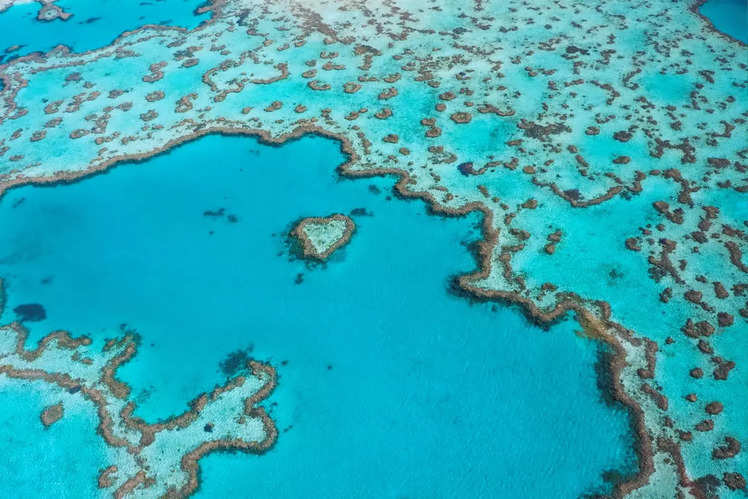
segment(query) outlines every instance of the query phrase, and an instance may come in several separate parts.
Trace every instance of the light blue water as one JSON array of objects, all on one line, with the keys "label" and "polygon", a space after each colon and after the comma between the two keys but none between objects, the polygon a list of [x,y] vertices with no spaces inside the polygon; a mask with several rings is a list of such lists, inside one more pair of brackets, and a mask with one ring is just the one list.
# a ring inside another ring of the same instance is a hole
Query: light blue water
[{"label": "light blue water", "polygon": [[710,0],[700,7],[700,12],[704,15],[708,17],[717,29],[745,43],[748,43],[748,1],[744,0]]},{"label": "light blue water", "polygon": [[[149,24],[157,24],[182,27],[192,29],[210,17],[209,13],[195,15],[195,10],[205,3],[203,0],[154,0],[150,1],[86,0],[66,0],[55,3],[73,16],[64,21],[59,19],[49,22],[42,22],[35,20],[41,4],[35,2],[14,6],[0,14],[0,64],[11,58],[35,52],[45,52],[62,43],[78,53],[107,45],[122,33]],[[21,49],[8,53],[4,51],[13,45],[22,45]]]},{"label": "light blue water", "polygon": [[[96,494],[98,473],[104,453],[100,438],[95,434],[96,412],[91,405],[88,410],[73,412],[68,411],[64,417],[46,429],[39,418],[44,407],[62,400],[66,397],[42,382],[7,382],[3,380],[0,385],[0,447],[4,455],[0,462],[0,474],[3,478],[0,488],[3,497],[29,498],[34,497],[92,497]],[[71,451],[76,457],[71,460]]]},{"label": "light blue water", "polygon": [[[28,324],[33,340],[58,327],[98,337],[114,337],[124,322],[144,336],[140,354],[118,374],[132,385],[140,403],[136,413],[152,421],[184,409],[187,400],[226,378],[217,366],[233,351],[254,345],[251,355],[277,366],[280,383],[270,402],[271,415],[282,432],[274,449],[261,456],[222,453],[202,460],[203,497],[252,494],[257,497],[307,497],[310,490],[324,497],[438,496],[573,497],[585,492],[608,490],[601,474],[606,470],[631,471],[634,466],[626,413],[604,403],[596,385],[595,366],[599,344],[574,335],[575,323],[566,320],[545,332],[528,323],[516,309],[473,303],[447,293],[449,277],[475,267],[464,244],[478,238],[478,216],[447,220],[426,214],[423,202],[388,200],[392,179],[341,180],[333,170],[343,159],[335,142],[311,136],[278,148],[260,145],[252,138],[210,136],[140,164],[123,166],[68,186],[14,188],[0,202],[0,275],[7,279],[8,303],[2,321],[10,321],[17,304],[35,302],[46,307],[47,320]],[[364,207],[372,216],[352,215],[358,227],[349,245],[336,253],[326,267],[307,268],[303,261],[290,261],[284,234],[299,217],[351,212]],[[9,449],[7,429],[0,427],[4,450],[29,465],[24,448]],[[237,218],[203,216],[203,211],[221,209]]]}]

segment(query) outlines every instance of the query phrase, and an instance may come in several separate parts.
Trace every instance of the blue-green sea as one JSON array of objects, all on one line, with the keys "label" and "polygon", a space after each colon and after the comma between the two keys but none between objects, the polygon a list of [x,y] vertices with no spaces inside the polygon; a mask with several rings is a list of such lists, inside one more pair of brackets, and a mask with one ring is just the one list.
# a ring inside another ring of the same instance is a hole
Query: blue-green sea
[{"label": "blue-green sea", "polygon": [[[56,328],[97,337],[115,336],[124,324],[143,335],[140,353],[118,373],[132,386],[139,405],[136,414],[152,422],[185,409],[187,401],[226,378],[219,365],[233,352],[245,348],[252,357],[270,361],[279,371],[279,385],[268,404],[281,433],[275,448],[260,457],[240,454],[211,455],[203,460],[203,497],[235,496],[251,489],[257,497],[304,497],[311,486],[325,497],[490,495],[547,497],[562,489],[567,497],[608,490],[604,471],[631,472],[636,466],[626,412],[619,406],[607,406],[598,388],[595,367],[601,345],[576,335],[577,323],[567,320],[545,331],[529,323],[518,310],[490,304],[475,304],[448,292],[450,276],[475,269],[467,244],[478,239],[479,215],[450,220],[427,214],[424,202],[398,200],[391,195],[393,179],[340,179],[334,168],[344,160],[335,141],[312,136],[278,147],[261,145],[253,138],[208,136],[140,164],[129,164],[67,186],[14,188],[0,202],[0,275],[7,279],[8,302],[2,321],[14,320],[13,308],[29,301],[45,306],[46,320],[29,323],[33,341]],[[290,257],[285,234],[300,217],[354,212],[357,230],[351,242],[324,266],[312,267]],[[24,447],[12,447],[8,467],[35,472]],[[79,449],[74,456],[96,467],[96,456]],[[54,445],[70,445],[63,434]],[[204,215],[223,209],[224,216]],[[15,398],[23,415],[29,411]]]}]

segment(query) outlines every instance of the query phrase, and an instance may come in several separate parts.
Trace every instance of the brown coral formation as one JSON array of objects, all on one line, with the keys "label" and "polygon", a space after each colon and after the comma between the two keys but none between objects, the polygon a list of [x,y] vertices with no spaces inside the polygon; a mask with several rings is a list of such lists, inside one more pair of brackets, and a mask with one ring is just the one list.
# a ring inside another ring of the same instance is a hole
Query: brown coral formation
[{"label": "brown coral formation", "polygon": [[[334,214],[325,218],[316,217],[305,218],[297,224],[291,232],[291,236],[297,239],[301,245],[302,254],[304,258],[320,261],[324,261],[334,252],[349,242],[355,229],[355,223],[348,216],[341,214]],[[332,222],[342,222],[344,225],[344,229],[341,235],[325,248],[321,250],[316,246],[307,233],[306,228],[309,225],[324,225]]]},{"label": "brown coral formation", "polygon": [[154,102],[162,99],[166,96],[164,92],[159,90],[160,91],[155,91],[150,93],[146,95],[146,101],[150,102]]},{"label": "brown coral formation", "polygon": [[451,115],[450,118],[453,122],[460,124],[465,124],[469,123],[472,119],[472,115],[467,112],[456,112]]},{"label": "brown coral formation", "polygon": [[61,419],[64,415],[64,409],[61,401],[60,403],[55,404],[44,408],[40,415],[41,422],[45,427],[49,427]]},{"label": "brown coral formation", "polygon": [[712,459],[729,459],[735,457],[741,450],[741,445],[739,441],[731,436],[728,436],[724,438],[725,445],[715,448],[712,453]]}]

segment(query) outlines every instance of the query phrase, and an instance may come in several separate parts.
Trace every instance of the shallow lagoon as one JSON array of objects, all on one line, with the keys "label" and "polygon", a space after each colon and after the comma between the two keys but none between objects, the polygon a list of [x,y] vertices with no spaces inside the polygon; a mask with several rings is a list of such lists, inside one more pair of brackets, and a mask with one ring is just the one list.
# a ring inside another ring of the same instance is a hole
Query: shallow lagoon
[{"label": "shallow lagoon", "polygon": [[[117,336],[123,323],[142,334],[141,353],[118,373],[138,394],[137,414],[152,421],[182,410],[189,399],[226,378],[220,364],[240,348],[276,366],[281,380],[270,400],[271,415],[281,431],[277,445],[264,456],[214,454],[202,460],[203,497],[252,492],[259,497],[303,497],[311,487],[324,496],[430,496],[441,495],[546,497],[607,490],[603,470],[631,471],[635,465],[625,411],[604,404],[596,383],[597,344],[574,334],[576,323],[566,320],[546,332],[528,323],[515,308],[473,303],[448,293],[449,276],[474,269],[466,244],[478,238],[478,215],[449,220],[428,215],[422,202],[389,199],[393,179],[339,179],[333,168],[344,159],[334,141],[311,136],[280,147],[263,146],[251,138],[210,136],[140,164],[123,166],[71,185],[13,189],[0,202],[0,275],[7,279],[8,304],[1,320],[10,321],[18,304],[41,303],[48,318],[28,324],[33,342],[55,328],[98,337]],[[323,266],[311,267],[290,257],[285,234],[299,217],[349,213],[363,207],[368,215],[352,215],[358,227],[350,243]],[[0,428],[0,437],[7,447],[10,435]],[[17,447],[19,461],[31,454]],[[204,215],[224,208],[223,216]]]},{"label": "shallow lagoon", "polygon": [[[21,498],[42,497],[72,498],[96,496],[98,470],[106,452],[103,443],[94,430],[98,422],[95,409],[79,397],[69,395],[44,383],[12,380],[2,377],[0,381],[0,446],[4,455],[0,462],[0,474],[3,478],[0,493],[5,497],[17,497]],[[61,401],[67,406],[65,417],[46,429],[40,419],[40,413],[45,407]],[[75,459],[70,459],[71,451],[75,453]],[[44,492],[40,495],[40,486]]]}]

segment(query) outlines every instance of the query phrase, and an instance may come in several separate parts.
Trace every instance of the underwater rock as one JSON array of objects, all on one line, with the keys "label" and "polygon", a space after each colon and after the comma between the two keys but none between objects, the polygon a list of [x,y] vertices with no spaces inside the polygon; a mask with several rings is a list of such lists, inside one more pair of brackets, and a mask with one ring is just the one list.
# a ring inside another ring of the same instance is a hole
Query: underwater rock
[{"label": "underwater rock", "polygon": [[31,322],[46,320],[46,312],[43,306],[35,303],[30,304],[23,304],[18,306],[13,309],[13,312],[18,316],[18,320],[22,322],[28,321]]},{"label": "underwater rock", "polygon": [[705,410],[708,414],[713,415],[720,414],[723,410],[723,404],[717,400],[706,405]]},{"label": "underwater rock", "polygon": [[467,176],[473,175],[476,173],[473,169],[473,162],[463,162],[458,165],[458,169],[462,175]]}]

